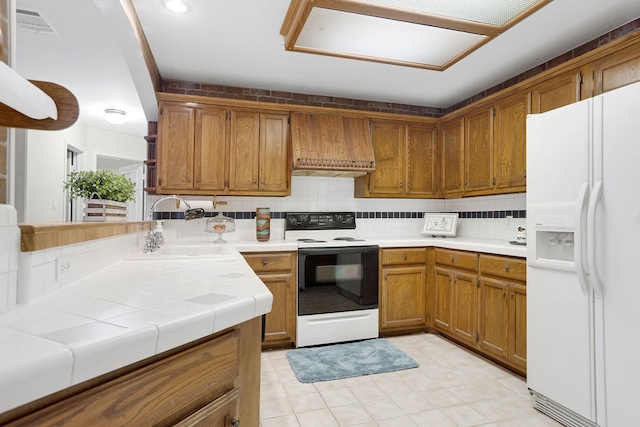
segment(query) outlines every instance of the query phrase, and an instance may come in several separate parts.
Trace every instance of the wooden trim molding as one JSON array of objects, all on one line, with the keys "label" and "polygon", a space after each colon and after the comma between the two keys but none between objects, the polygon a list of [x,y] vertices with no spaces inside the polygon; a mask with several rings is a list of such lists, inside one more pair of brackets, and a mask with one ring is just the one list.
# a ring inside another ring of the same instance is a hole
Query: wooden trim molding
[{"label": "wooden trim molding", "polygon": [[150,226],[148,221],[140,221],[136,222],[87,223],[80,222],[74,223],[57,223],[33,225],[31,224],[23,224],[19,225],[21,232],[21,252],[27,252],[36,251],[66,245],[78,243],[104,238],[127,234],[147,231]]},{"label": "wooden trim molding", "polygon": [[58,119],[47,118],[40,120],[31,118],[15,110],[4,104],[0,103],[0,126],[41,130],[60,130],[65,129],[73,125],[77,120],[79,116],[79,105],[77,99],[74,94],[64,87],[55,83],[49,82],[30,80],[30,82],[51,97],[55,103],[58,113]]},{"label": "wooden trim molding", "polygon": [[388,113],[368,111],[301,105],[285,104],[276,104],[268,102],[221,98],[199,95],[195,95],[161,92],[157,92],[156,95],[159,102],[163,101],[179,103],[185,103],[191,107],[196,107],[200,105],[218,106],[224,108],[235,108],[250,109],[260,111],[295,113],[324,114],[339,114],[350,117],[393,120],[400,121],[407,121],[434,124],[438,122],[438,117],[418,116],[407,116],[406,114]]}]

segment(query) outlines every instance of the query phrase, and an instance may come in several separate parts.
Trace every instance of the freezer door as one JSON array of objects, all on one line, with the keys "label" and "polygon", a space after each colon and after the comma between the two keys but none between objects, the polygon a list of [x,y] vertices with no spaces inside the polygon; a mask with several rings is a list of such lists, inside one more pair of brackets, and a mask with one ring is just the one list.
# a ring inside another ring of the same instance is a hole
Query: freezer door
[{"label": "freezer door", "polygon": [[636,425],[638,421],[638,405],[640,401],[640,364],[637,357],[640,352],[638,336],[640,289],[638,266],[640,259],[640,138],[640,122],[638,115],[640,108],[640,84],[636,83],[605,94],[596,99],[596,115],[602,115],[601,139],[599,133],[594,136],[603,143],[601,148],[602,164],[601,177],[596,170],[595,179],[601,178],[603,185],[602,199],[595,212],[595,258],[596,272],[603,281],[603,298],[597,301],[603,312],[596,326],[603,348],[598,349],[604,356],[606,407],[606,421],[599,413],[598,423],[610,427]]},{"label": "freezer door", "polygon": [[[542,114],[528,116],[527,124],[527,230],[537,230],[536,219],[547,218],[547,231],[542,231],[533,238],[547,239],[528,246],[527,291],[527,377],[528,387],[585,418],[592,421],[596,420],[596,401],[593,328],[593,297],[591,291],[584,292],[578,280],[573,261],[585,258],[586,251],[576,248],[581,253],[577,257],[562,252],[572,247],[562,246],[558,253],[548,250],[549,263],[536,263],[536,257],[540,258],[543,243],[549,245],[554,238],[558,238],[563,246],[568,236],[552,234],[554,218],[547,217],[557,211],[566,216],[575,211],[574,230],[581,234],[585,231],[579,207],[583,205],[578,199],[588,199],[592,183],[590,179],[591,159],[590,152],[592,137],[592,100],[587,100]],[[553,260],[560,266],[566,264],[567,268],[553,268]],[[564,223],[572,223],[567,216]]]}]

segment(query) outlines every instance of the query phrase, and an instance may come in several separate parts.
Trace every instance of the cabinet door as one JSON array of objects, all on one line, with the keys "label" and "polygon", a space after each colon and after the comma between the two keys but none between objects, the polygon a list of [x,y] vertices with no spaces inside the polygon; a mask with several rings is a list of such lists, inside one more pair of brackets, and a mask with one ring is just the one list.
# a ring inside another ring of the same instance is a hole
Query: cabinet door
[{"label": "cabinet door", "polygon": [[576,102],[580,100],[580,83],[581,79],[579,71],[572,71],[572,72],[555,77],[536,86],[532,92],[532,113],[542,113]]},{"label": "cabinet door", "polygon": [[265,324],[265,339],[263,344],[267,345],[276,344],[287,344],[295,341],[296,301],[296,297],[295,282],[291,274],[262,274],[258,276],[264,283],[273,295],[272,311],[266,315]]},{"label": "cabinet door", "polygon": [[389,122],[371,121],[372,139],[376,164],[376,172],[369,174],[369,192],[372,194],[389,195],[400,195],[404,194],[405,132],[405,128],[404,124],[395,122]]},{"label": "cabinet door", "polygon": [[259,154],[260,158],[259,177],[259,191],[279,192],[283,193],[287,192],[289,185],[288,153],[289,127],[287,114],[274,114],[262,113],[260,116],[260,147]]},{"label": "cabinet door", "polygon": [[194,108],[179,105],[161,104],[160,110],[158,144],[159,148],[158,164],[157,169],[160,173],[158,179],[157,190],[159,194],[168,193],[179,193],[184,189],[193,189],[195,112]]},{"label": "cabinet door", "polygon": [[259,152],[260,146],[260,114],[256,112],[244,111],[231,111],[229,154],[229,178],[228,187],[229,191],[258,191]]},{"label": "cabinet door", "polygon": [[202,408],[188,417],[175,424],[174,427],[229,427],[234,425],[233,423],[239,421],[238,416],[238,393],[236,388]]},{"label": "cabinet door", "polygon": [[425,316],[426,266],[412,266],[410,267],[391,267],[382,269],[383,279],[380,302],[380,327],[381,331],[408,327],[425,326]]},{"label": "cabinet door", "polygon": [[435,145],[434,130],[433,126],[411,124],[406,127],[407,137],[406,162],[407,168],[406,172],[407,194],[426,197],[437,195],[437,190],[435,168]]},{"label": "cabinet door", "polygon": [[494,130],[494,164],[497,189],[514,188],[518,187],[523,190],[526,184],[526,117],[530,110],[530,96],[528,91],[505,99],[495,105]]},{"label": "cabinet door", "polygon": [[439,329],[446,331],[451,331],[453,318],[453,278],[450,270],[437,267],[435,267],[434,272],[435,280],[434,311],[433,316],[434,326]]},{"label": "cabinet door", "polygon": [[595,76],[595,82],[594,95],[598,95],[632,83],[640,81],[640,51],[640,45],[636,43],[621,50],[606,56],[594,62],[593,67],[593,72]]},{"label": "cabinet door", "polygon": [[527,343],[526,320],[526,285],[511,283],[509,291],[510,302],[509,313],[509,360],[526,372],[527,360]]},{"label": "cabinet door", "polygon": [[203,190],[220,191],[225,191],[225,180],[226,172],[228,139],[227,138],[227,111],[223,109],[213,108],[200,108],[196,110],[195,135],[195,188]]},{"label": "cabinet door", "polygon": [[456,193],[461,193],[464,188],[464,183],[463,179],[464,171],[464,120],[461,118],[443,124],[441,128],[441,141],[440,145],[441,154],[440,159],[441,181],[441,191],[443,194]]},{"label": "cabinet door", "polygon": [[493,143],[492,139],[493,127],[493,109],[489,108],[483,108],[483,109],[465,116],[465,192],[484,190],[491,190],[493,186]]},{"label": "cabinet door", "polygon": [[487,353],[502,357],[507,357],[508,353],[508,342],[509,300],[507,297],[509,283],[485,278],[480,280],[480,317],[479,321],[480,345]]},{"label": "cabinet door", "polygon": [[453,315],[452,330],[455,336],[469,343],[476,344],[477,323],[478,313],[477,314],[478,298],[477,275],[458,272],[453,273]]}]

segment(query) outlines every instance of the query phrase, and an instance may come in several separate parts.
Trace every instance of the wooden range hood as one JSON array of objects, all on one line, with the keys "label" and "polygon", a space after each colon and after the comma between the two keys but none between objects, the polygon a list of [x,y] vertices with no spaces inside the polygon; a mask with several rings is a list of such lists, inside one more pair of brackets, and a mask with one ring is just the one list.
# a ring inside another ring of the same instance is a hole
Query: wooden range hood
[{"label": "wooden range hood", "polygon": [[340,115],[301,113],[296,112],[291,114],[292,161],[292,175],[298,175],[344,177],[356,177],[375,171],[375,160],[368,118],[350,117]]}]

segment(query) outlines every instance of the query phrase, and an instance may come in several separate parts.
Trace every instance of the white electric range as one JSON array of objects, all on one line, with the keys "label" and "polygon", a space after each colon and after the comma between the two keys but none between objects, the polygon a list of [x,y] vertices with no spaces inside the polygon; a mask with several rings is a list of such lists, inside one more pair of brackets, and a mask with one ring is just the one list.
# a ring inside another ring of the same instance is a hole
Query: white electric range
[{"label": "white electric range", "polygon": [[366,339],[378,337],[378,243],[357,238],[356,215],[352,212],[301,212],[286,214],[285,240],[295,240],[298,245],[298,272],[297,329],[296,347],[300,347]]}]

